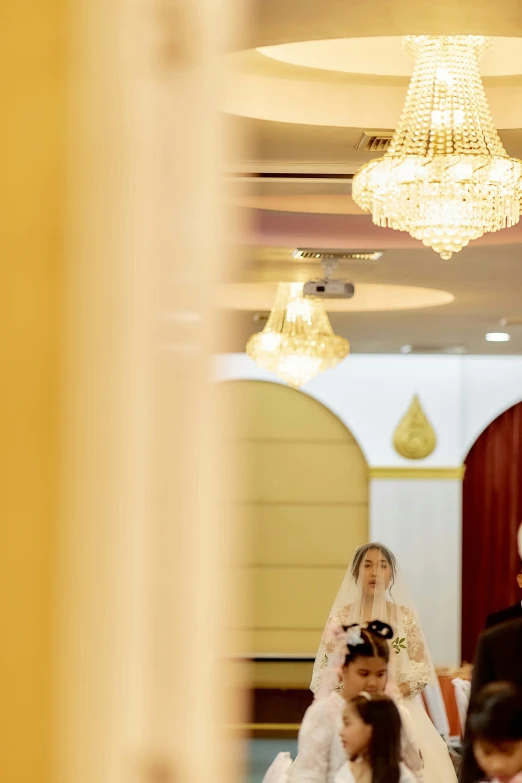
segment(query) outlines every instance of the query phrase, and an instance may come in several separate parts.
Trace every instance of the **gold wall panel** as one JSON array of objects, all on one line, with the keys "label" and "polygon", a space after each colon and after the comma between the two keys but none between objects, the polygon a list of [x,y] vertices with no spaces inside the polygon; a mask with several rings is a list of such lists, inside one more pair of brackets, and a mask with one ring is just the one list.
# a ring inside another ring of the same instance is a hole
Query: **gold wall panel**
[{"label": "gold wall panel", "polygon": [[245,638],[245,645],[242,649],[246,652],[267,653],[309,653],[314,655],[317,651],[324,628],[324,627],[308,630],[291,629],[263,629],[251,631]]},{"label": "gold wall panel", "polygon": [[254,568],[252,578],[253,604],[255,623],[252,627],[290,629],[316,629],[325,625],[329,611],[346,570],[345,566],[339,567],[319,568],[294,567],[290,565],[285,568]]},{"label": "gold wall panel", "polygon": [[363,503],[367,501],[367,468],[358,448],[350,443],[302,441],[258,441],[238,441],[236,452],[245,472],[245,482],[238,499],[240,502],[289,503],[316,503],[328,505],[335,503]]},{"label": "gold wall panel", "polygon": [[[245,507],[242,523],[248,527],[248,534],[251,548],[246,554],[250,557],[249,564],[265,566],[270,565],[284,566],[288,564],[306,566],[311,564],[323,566],[343,565],[356,545],[364,543],[363,539],[355,541],[354,532],[366,529],[368,510],[367,503],[348,504],[327,505],[319,506],[322,535],[317,536],[318,516],[318,506],[310,504],[274,505],[254,505]],[[298,539],[300,546],[295,546]]]},{"label": "gold wall panel", "polygon": [[240,647],[246,652],[266,652],[315,653],[336,592],[355,548],[368,539],[368,468],[361,450],[342,422],[311,397],[278,384],[249,381],[221,383],[219,390],[235,413],[230,437],[236,441],[242,480],[237,482],[234,496],[228,498],[232,508],[239,510],[247,544],[243,557],[245,580],[251,591],[251,606]]},{"label": "gold wall panel", "polygon": [[[304,393],[296,396],[294,390],[284,385],[257,381],[233,381],[220,384],[219,391],[226,396],[227,401],[230,405],[231,424],[234,429],[234,439],[261,440],[337,441],[356,444],[355,439],[334,414]],[[310,415],[311,406],[321,409],[320,415]]]}]

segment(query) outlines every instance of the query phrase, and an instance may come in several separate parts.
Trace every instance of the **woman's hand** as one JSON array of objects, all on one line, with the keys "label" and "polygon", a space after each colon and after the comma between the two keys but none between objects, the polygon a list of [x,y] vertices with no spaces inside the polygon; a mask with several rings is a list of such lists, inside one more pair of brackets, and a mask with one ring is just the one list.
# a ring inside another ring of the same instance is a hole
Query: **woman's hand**
[{"label": "woman's hand", "polygon": [[411,688],[409,684],[407,683],[402,683],[398,686],[402,696],[405,698],[411,695]]}]

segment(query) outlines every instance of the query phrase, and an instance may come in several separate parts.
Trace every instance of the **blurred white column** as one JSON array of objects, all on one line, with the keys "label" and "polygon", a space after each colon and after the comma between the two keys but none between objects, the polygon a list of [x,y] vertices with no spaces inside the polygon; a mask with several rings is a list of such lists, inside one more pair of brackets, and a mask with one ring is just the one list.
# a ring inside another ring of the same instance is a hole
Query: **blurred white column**
[{"label": "blurred white column", "polygon": [[222,244],[225,217],[220,198],[219,172],[224,130],[218,109],[224,78],[219,54],[232,29],[231,7],[211,0],[124,2],[120,0],[74,0],[72,13],[70,82],[67,277],[66,284],[63,497],[58,557],[58,710],[57,783],[151,783],[229,781],[234,777],[222,728],[234,704],[219,657],[226,651],[228,619],[234,612],[228,565],[234,544],[232,522],[220,514],[220,492],[228,480],[228,459],[218,442],[217,419],[211,395],[209,361],[216,330],[211,287],[224,267]]}]

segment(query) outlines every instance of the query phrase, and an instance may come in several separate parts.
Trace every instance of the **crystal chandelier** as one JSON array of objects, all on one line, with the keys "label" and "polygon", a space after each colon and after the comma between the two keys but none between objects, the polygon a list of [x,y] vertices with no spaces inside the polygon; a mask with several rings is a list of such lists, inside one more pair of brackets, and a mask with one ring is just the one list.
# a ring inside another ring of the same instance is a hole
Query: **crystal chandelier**
[{"label": "crystal chandelier", "polygon": [[328,316],[320,299],[304,297],[302,283],[279,283],[274,305],[266,325],[262,332],[254,334],[247,343],[246,352],[258,365],[276,374],[292,387],[297,388],[322,372],[333,367],[343,360],[349,354],[349,344],[347,340],[333,333]]},{"label": "crystal chandelier", "polygon": [[479,72],[478,60],[490,44],[490,39],[479,36],[407,36],[404,40],[405,50],[416,59],[401,118],[390,145],[384,156],[363,166],[353,178],[353,199],[363,210],[371,212],[374,224],[408,232],[447,259],[478,237],[519,223],[520,212],[522,162],[508,157],[493,123]]}]

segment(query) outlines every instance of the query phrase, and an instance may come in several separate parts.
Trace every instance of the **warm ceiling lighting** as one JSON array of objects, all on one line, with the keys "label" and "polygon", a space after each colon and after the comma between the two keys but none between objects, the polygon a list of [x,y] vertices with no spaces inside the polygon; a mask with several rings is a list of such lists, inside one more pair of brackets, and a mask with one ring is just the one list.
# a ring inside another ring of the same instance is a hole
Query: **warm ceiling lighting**
[{"label": "warm ceiling lighting", "polygon": [[322,301],[318,299],[303,297],[303,283],[279,283],[273,308],[264,329],[250,338],[246,347],[247,354],[260,366],[276,374],[290,386],[297,388],[319,374],[335,366],[349,354],[349,342],[334,333]]},{"label": "warm ceiling lighting", "polygon": [[484,233],[494,232],[519,223],[522,167],[521,161],[508,157],[493,123],[479,72],[478,60],[490,44],[490,39],[480,36],[407,36],[404,40],[405,50],[415,58],[414,68],[401,118],[390,145],[383,157],[369,162],[358,171],[353,180],[353,199],[363,210],[371,212],[375,225],[405,231],[447,259]]},{"label": "warm ceiling lighting", "polygon": [[493,333],[487,333],[485,337],[486,341],[491,342],[510,342],[510,334],[503,332],[495,332]]}]

